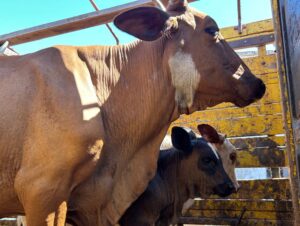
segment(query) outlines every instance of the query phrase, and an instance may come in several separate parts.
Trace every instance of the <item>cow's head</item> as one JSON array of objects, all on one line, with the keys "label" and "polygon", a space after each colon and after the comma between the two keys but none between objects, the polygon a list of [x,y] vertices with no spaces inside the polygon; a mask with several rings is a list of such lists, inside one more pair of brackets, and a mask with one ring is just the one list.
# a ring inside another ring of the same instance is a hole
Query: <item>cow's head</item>
[{"label": "cow's head", "polygon": [[206,140],[201,138],[196,139],[185,129],[181,127],[173,127],[171,135],[173,146],[182,153],[179,163],[179,183],[186,184],[188,192],[191,198],[195,195],[199,195],[202,197],[212,194],[216,194],[222,197],[229,195],[235,191],[235,187],[224,169],[221,158],[218,154]]},{"label": "cow's head", "polygon": [[232,143],[226,138],[226,135],[221,134],[216,131],[216,129],[209,125],[205,124],[200,124],[199,126],[198,124],[198,129],[203,138],[218,152],[221,157],[224,168],[234,185],[236,191],[238,191],[240,187],[238,182],[236,178],[235,169],[236,164],[237,160],[237,153],[236,149]]},{"label": "cow's head", "polygon": [[162,41],[164,50],[163,59],[164,66],[172,78],[172,82],[175,89],[175,99],[179,107],[181,113],[188,113],[197,110],[204,109],[209,106],[213,106],[222,102],[231,102],[240,107],[244,107],[261,98],[265,92],[265,86],[262,81],[254,76],[245,64],[223,38],[216,23],[212,18],[197,10],[189,7],[186,0],[170,0],[166,12],[154,7],[142,7],[133,9],[123,13],[116,17],[114,21],[115,25],[120,29],[144,41],[152,41],[159,39]]}]

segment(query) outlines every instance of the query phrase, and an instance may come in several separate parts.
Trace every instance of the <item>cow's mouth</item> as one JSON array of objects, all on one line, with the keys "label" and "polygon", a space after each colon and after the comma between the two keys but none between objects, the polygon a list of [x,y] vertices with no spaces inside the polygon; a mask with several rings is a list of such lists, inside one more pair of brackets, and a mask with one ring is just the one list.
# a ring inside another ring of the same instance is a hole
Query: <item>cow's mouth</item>
[{"label": "cow's mouth", "polygon": [[266,89],[266,87],[262,80],[258,78],[255,86],[256,87],[251,90],[245,91],[247,90],[246,88],[242,86],[238,86],[235,88],[236,96],[236,100],[232,102],[237,106],[240,107],[244,107],[249,105],[257,101],[263,97],[265,93]]},{"label": "cow's mouth", "polygon": [[245,100],[241,98],[233,102],[237,107],[245,107],[251,104],[256,101],[257,101],[257,99],[253,99]]}]

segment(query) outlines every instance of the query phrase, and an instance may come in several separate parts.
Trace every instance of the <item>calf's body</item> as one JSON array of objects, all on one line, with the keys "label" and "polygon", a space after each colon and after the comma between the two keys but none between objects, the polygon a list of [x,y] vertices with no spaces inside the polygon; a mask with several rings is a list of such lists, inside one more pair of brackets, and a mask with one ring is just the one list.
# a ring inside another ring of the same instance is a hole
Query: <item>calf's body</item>
[{"label": "calf's body", "polygon": [[[206,197],[211,194],[218,194],[222,196],[226,196],[237,189],[224,171],[222,160],[212,145],[203,138],[196,138],[192,131],[189,134],[191,140],[192,150],[190,152],[184,149],[180,150],[172,148],[160,151],[157,167],[158,166],[155,176],[150,182],[146,189],[138,199],[130,206],[120,220],[120,226],[150,226],[154,225],[161,226],[166,226],[178,223],[178,219],[182,212],[185,204],[187,201],[196,197]],[[219,151],[226,152],[222,155],[228,157],[234,150],[224,149]],[[183,138],[177,137],[172,133],[172,140],[179,140]],[[234,168],[234,162],[225,168]],[[219,164],[220,167],[212,173],[212,170]],[[224,190],[219,189],[221,183],[221,186]],[[228,187],[223,185],[228,183]],[[210,164],[206,161],[212,161]]]}]

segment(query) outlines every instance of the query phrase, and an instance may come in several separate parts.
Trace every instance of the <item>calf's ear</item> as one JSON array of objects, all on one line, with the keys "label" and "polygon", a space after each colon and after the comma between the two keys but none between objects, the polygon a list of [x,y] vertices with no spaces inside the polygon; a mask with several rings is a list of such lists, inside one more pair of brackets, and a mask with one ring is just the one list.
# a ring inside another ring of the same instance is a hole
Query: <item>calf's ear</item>
[{"label": "calf's ear", "polygon": [[202,137],[207,141],[211,143],[223,143],[224,141],[225,140],[221,139],[218,133],[215,128],[207,124],[200,124],[199,126],[198,124],[198,129]]},{"label": "calf's ear", "polygon": [[171,137],[173,146],[177,149],[184,152],[184,153],[189,154],[192,150],[192,146],[190,136],[189,134],[184,128],[180,127],[174,127],[172,128]]},{"label": "calf's ear", "polygon": [[147,41],[152,41],[157,39],[162,36],[164,32],[170,25],[167,21],[169,20],[170,16],[165,12],[157,8],[153,7],[140,7],[138,8],[132,9],[121,14],[117,16],[114,20],[114,25],[121,30],[134,36],[142,40]]}]

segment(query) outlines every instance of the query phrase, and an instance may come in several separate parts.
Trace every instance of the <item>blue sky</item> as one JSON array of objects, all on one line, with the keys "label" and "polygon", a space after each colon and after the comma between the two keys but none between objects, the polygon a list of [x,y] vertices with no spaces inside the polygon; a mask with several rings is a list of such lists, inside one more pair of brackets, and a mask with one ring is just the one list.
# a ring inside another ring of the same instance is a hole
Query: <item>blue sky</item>
[{"label": "blue sky", "polygon": [[[34,26],[94,11],[89,0],[28,0],[1,0],[1,7],[0,20],[0,35]],[[20,45],[12,46],[21,54],[29,53],[40,49],[59,44],[72,45],[110,45],[116,43],[104,25],[95,27],[54,37]],[[194,7],[210,15],[216,20],[220,27],[232,26],[237,24],[237,8],[236,4],[237,0],[200,0],[191,4]],[[242,22],[245,23],[271,18],[271,11],[270,0],[241,0],[242,10]],[[109,8],[113,6],[124,4],[134,0],[95,0],[100,9]],[[121,42],[126,43],[133,41],[134,38],[121,32],[114,28]]]}]

